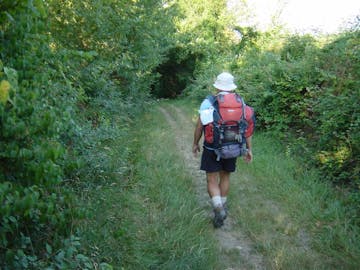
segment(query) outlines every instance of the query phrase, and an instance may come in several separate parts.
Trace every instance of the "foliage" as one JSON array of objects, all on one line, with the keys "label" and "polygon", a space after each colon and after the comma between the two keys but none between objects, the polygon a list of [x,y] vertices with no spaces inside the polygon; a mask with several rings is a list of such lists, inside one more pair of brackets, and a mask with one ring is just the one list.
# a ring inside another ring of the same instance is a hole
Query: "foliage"
[{"label": "foliage", "polygon": [[[131,154],[130,164],[123,164],[124,139],[119,136],[105,141],[95,137],[98,152],[102,152],[109,169],[104,171],[98,178],[102,177],[103,181],[94,181],[87,184],[83,190],[81,199],[83,206],[86,210],[87,219],[80,223],[82,238],[93,256],[96,262],[110,262],[115,269],[210,269],[214,269],[216,247],[211,227],[208,222],[194,195],[193,186],[183,162],[177,162],[181,159],[174,143],[174,136],[170,136],[169,125],[159,110],[159,103],[151,102],[148,107],[133,125],[128,137],[126,146]],[[121,124],[115,127],[122,133]],[[128,167],[125,173],[121,171],[127,165]],[[145,137],[147,142],[143,143]]]},{"label": "foliage", "polygon": [[[109,83],[109,79],[118,86],[124,95],[130,95],[130,98],[139,95],[146,96],[150,85],[155,81],[156,77],[151,71],[157,67],[164,59],[164,55],[171,45],[170,34],[173,30],[171,22],[167,15],[168,11],[162,5],[162,1],[157,0],[135,1],[118,1],[112,0],[108,1],[96,0],[77,1],[67,0],[53,0],[50,10],[55,19],[52,23],[52,32],[56,39],[56,47],[61,47],[88,52],[95,51],[99,56],[91,66],[84,68],[78,81],[88,94],[96,95],[103,85]],[[97,76],[103,77],[99,82]]]},{"label": "foliage", "polygon": [[[66,160],[67,153],[62,137],[71,127],[71,111],[68,107],[72,103],[64,104],[65,98],[55,87],[53,80],[58,78],[55,70],[49,65],[52,54],[48,45],[49,37],[46,32],[44,8],[42,1],[17,1],[10,5],[6,2],[1,13],[1,32],[2,36],[0,76],[1,84],[0,125],[0,177],[1,183],[0,196],[2,205],[0,233],[1,243],[0,266],[5,269],[19,269],[34,268],[48,265],[62,247],[70,233],[72,216],[76,215],[76,210],[72,209],[73,199],[70,191],[61,184],[66,169],[72,166],[72,160]],[[74,259],[73,252],[70,256],[63,254],[63,262]]]},{"label": "foliage", "polygon": [[337,183],[347,183],[354,187],[359,186],[359,162],[358,158],[359,130],[358,125],[360,113],[357,105],[359,100],[358,83],[359,79],[358,52],[359,33],[355,31],[342,34],[331,41],[327,41],[322,48],[320,41],[310,36],[290,36],[285,39],[281,48],[272,48],[268,45],[265,49],[249,47],[237,61],[235,73],[240,74],[240,89],[256,109],[258,121],[261,127],[279,131],[283,138],[289,137],[290,133],[295,134],[297,138],[305,140],[308,151],[307,155],[314,156],[312,161],[316,162],[326,178]]},{"label": "foliage", "polygon": [[313,100],[316,123],[315,135],[319,139],[317,148],[318,152],[318,163],[327,179],[340,183],[345,183],[355,186],[360,187],[360,112],[359,104],[360,100],[360,93],[358,90],[360,86],[360,55],[359,51],[360,31],[345,33],[331,43],[325,46],[321,52],[320,62],[321,62],[322,87],[317,91],[316,96]]},{"label": "foliage", "polygon": [[258,131],[254,136],[253,152],[256,159],[252,164],[238,163],[238,168],[232,179],[241,179],[241,184],[234,181],[229,196],[229,200],[233,215],[239,218],[236,226],[249,233],[257,249],[270,265],[264,268],[274,269],[357,269],[360,261],[360,249],[359,240],[360,227],[353,224],[360,224],[353,219],[359,219],[359,215],[353,212],[357,201],[349,202],[354,198],[348,193],[335,188],[328,182],[322,181],[318,169],[305,167],[302,155],[294,156],[294,147],[285,144],[268,132]]},{"label": "foliage", "polygon": [[[260,33],[250,27],[234,26],[234,19],[227,15],[226,1],[190,0],[169,1],[157,0],[132,1],[124,0],[48,0],[5,0],[0,5],[0,199],[2,204],[0,226],[0,267],[6,269],[39,268],[91,268],[92,262],[82,250],[81,239],[76,238],[75,225],[80,216],[76,201],[88,181],[100,182],[113,173],[112,155],[99,150],[99,145],[117,140],[123,142],[121,149],[113,155],[119,155],[120,174],[125,178],[132,153],[127,145],[133,119],[147,107],[150,93],[162,97],[174,97],[183,93],[199,100],[211,91],[214,78],[220,71],[227,70],[232,71],[238,80],[239,90],[249,103],[256,108],[259,127],[277,131],[281,139],[294,136],[304,152],[322,172],[324,179],[356,189],[360,185],[359,80],[359,27],[324,41],[310,36],[279,36],[279,32]],[[348,203],[353,221],[359,213],[351,207],[359,201],[358,193],[350,193]]]},{"label": "foliage", "polygon": [[[69,0],[33,1],[17,1],[2,1],[0,11],[1,62],[0,69],[0,177],[1,189],[0,196],[3,207],[1,211],[0,250],[0,267],[6,269],[61,268],[73,269],[77,268],[88,269],[94,267],[89,258],[81,253],[81,241],[75,238],[74,222],[80,218],[75,198],[88,178],[101,182],[102,172],[111,169],[93,144],[95,138],[106,141],[114,137],[127,141],[128,123],[141,110],[156,75],[152,72],[163,60],[163,54],[169,49],[171,24],[161,1],[154,0],[140,1],[73,1]],[[129,154],[124,148],[120,156],[125,167]],[[115,124],[121,124],[121,131],[114,131]]]},{"label": "foliage", "polygon": [[[228,14],[226,7],[226,1],[216,1],[198,0],[194,1],[184,0],[179,0],[171,7],[175,12],[173,20],[176,28],[176,32],[173,38],[176,42],[173,49],[168,56],[168,60],[164,66],[158,71],[164,80],[160,80],[160,85],[155,86],[155,94],[161,97],[176,97],[177,94],[187,94],[198,97],[209,90],[208,85],[216,74],[225,68],[231,54],[231,45],[235,35],[232,29],[231,17]],[[181,84],[181,88],[176,91],[170,88],[175,84]],[[167,95],[166,91],[174,92],[173,96]],[[171,76],[170,72],[177,72],[175,76]],[[171,69],[166,70],[167,66]]]}]

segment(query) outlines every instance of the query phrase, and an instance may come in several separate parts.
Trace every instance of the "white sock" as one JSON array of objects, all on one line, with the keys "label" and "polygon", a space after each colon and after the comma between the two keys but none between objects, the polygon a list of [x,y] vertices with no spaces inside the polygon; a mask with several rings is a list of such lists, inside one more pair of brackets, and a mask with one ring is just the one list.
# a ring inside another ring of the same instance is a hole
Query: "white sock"
[{"label": "white sock", "polygon": [[222,205],[221,197],[217,195],[218,196],[214,196],[211,198],[212,202],[214,208],[219,207],[223,206]]},{"label": "white sock", "polygon": [[222,204],[224,205],[226,203],[227,199],[227,197],[221,197]]}]

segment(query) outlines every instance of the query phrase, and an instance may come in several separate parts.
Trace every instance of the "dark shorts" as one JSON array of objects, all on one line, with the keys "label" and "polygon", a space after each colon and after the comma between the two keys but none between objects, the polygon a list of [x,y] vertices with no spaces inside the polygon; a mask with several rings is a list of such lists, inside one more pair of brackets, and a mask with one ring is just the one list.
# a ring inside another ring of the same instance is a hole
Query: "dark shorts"
[{"label": "dark shorts", "polygon": [[220,172],[218,171],[234,172],[236,168],[236,162],[237,158],[227,159],[221,159],[217,162],[217,156],[213,150],[210,150],[204,147],[203,150],[200,169],[205,171],[208,172]]}]

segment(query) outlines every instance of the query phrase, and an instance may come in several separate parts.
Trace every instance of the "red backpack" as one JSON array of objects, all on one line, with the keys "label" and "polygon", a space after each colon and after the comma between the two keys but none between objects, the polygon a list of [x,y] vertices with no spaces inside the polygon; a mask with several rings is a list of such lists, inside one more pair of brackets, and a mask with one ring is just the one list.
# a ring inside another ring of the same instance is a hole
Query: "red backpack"
[{"label": "red backpack", "polygon": [[205,138],[204,145],[207,149],[214,150],[218,157],[218,161],[221,158],[225,159],[237,157],[243,155],[247,152],[245,134],[249,125],[247,120],[246,112],[248,111],[253,112],[251,108],[247,106],[239,95],[235,93],[229,93],[227,94],[220,94],[216,96],[208,96],[207,98],[214,108],[213,117],[214,121],[204,126],[204,130]]}]

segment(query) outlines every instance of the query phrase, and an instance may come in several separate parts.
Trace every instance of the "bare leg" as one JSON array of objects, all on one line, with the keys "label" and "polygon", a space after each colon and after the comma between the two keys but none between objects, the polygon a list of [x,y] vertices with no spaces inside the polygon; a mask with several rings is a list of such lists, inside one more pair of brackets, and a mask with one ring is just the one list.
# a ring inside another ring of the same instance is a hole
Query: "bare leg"
[{"label": "bare leg", "polygon": [[207,187],[210,198],[214,197],[215,196],[221,196],[220,187],[218,182],[219,174],[218,172],[213,172],[215,173],[207,173]]},{"label": "bare leg", "polygon": [[220,183],[219,185],[220,189],[220,193],[221,197],[226,197],[228,193],[229,189],[230,181],[230,172],[222,171],[220,173]]},{"label": "bare leg", "polygon": [[221,192],[219,182],[219,176],[220,176],[219,172],[216,172],[212,173],[207,173],[207,183],[208,193],[211,199],[213,205],[214,215],[213,224],[215,228],[219,228],[219,227],[223,226],[225,218],[226,218],[226,213],[222,205],[221,196]]}]

